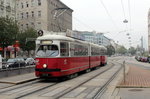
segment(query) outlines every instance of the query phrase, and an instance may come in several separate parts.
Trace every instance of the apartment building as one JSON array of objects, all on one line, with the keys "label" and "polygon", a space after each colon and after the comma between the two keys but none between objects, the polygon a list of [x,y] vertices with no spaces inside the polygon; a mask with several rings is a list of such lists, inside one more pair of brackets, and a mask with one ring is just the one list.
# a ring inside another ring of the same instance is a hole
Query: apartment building
[{"label": "apartment building", "polygon": [[[17,11],[16,15],[20,29],[21,30],[26,30],[26,29],[31,27],[36,29],[37,30],[44,30],[57,32],[62,31],[67,31],[67,29],[73,30],[72,29],[72,14],[73,10],[71,9],[59,0],[15,0],[17,1],[16,4]],[[57,13],[59,16],[54,18],[54,17]]]},{"label": "apartment building", "polygon": [[6,17],[7,16],[11,18],[15,19],[16,12],[15,8],[16,0],[0,0],[0,17]]}]

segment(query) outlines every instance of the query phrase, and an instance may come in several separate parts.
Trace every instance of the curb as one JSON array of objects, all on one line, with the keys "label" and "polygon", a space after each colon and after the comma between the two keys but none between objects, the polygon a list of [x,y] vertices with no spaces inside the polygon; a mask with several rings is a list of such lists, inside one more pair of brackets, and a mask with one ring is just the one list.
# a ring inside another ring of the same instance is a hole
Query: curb
[{"label": "curb", "polygon": [[34,78],[26,80],[22,81],[14,82],[0,81],[0,83],[12,84],[16,84],[15,85],[24,83],[32,81],[37,79],[39,78]]},{"label": "curb", "polygon": [[116,88],[150,88],[150,86],[130,86],[118,85],[120,86],[116,86]]}]

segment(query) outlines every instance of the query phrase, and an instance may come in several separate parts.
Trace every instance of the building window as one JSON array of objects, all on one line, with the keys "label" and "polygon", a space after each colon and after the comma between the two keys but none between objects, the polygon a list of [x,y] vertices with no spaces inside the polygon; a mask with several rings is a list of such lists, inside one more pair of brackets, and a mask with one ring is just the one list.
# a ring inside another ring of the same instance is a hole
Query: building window
[{"label": "building window", "polygon": [[17,2],[17,7],[18,9],[19,5]]},{"label": "building window", "polygon": [[23,24],[21,24],[21,28],[23,31]]},{"label": "building window", "polygon": [[38,22],[38,26],[42,25],[41,24],[41,22]]},{"label": "building window", "polygon": [[34,29],[35,26],[33,22],[31,22],[31,25]]},{"label": "building window", "polygon": [[27,23],[26,26],[27,29],[29,27]]},{"label": "building window", "polygon": [[17,19],[19,19],[19,14],[17,14]]},{"label": "building window", "polygon": [[41,29],[41,22],[36,23],[38,24],[38,29]]},{"label": "building window", "polygon": [[1,5],[5,4],[4,3],[4,1],[1,1]]},{"label": "building window", "polygon": [[23,3],[21,3],[21,8],[24,8]]},{"label": "building window", "polygon": [[1,10],[3,11],[4,9],[5,8],[1,6]]},{"label": "building window", "polygon": [[32,13],[32,17],[34,17],[34,11],[30,12]]},{"label": "building window", "polygon": [[23,20],[23,13],[21,13],[21,17]]},{"label": "building window", "polygon": [[29,16],[28,12],[26,12],[26,18],[30,17]]},{"label": "building window", "polygon": [[34,0],[31,0],[31,6],[34,6]]},{"label": "building window", "polygon": [[41,0],[38,0],[38,6],[41,6]]},{"label": "building window", "polygon": [[41,11],[38,11],[38,17],[41,17]]},{"label": "building window", "polygon": [[29,7],[29,3],[27,1],[26,3],[26,7]]}]

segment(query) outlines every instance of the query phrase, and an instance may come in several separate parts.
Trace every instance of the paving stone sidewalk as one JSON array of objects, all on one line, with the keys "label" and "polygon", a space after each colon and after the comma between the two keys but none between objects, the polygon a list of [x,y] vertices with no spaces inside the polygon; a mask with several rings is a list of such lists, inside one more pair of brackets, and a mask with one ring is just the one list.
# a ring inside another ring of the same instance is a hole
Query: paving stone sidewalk
[{"label": "paving stone sidewalk", "polygon": [[119,86],[122,87],[130,87],[128,88],[132,87],[131,88],[135,87],[140,88],[147,88],[148,87],[149,89],[150,85],[150,70],[142,69],[144,68],[137,67],[133,65],[129,65],[129,70],[125,77],[125,83],[123,80]]}]

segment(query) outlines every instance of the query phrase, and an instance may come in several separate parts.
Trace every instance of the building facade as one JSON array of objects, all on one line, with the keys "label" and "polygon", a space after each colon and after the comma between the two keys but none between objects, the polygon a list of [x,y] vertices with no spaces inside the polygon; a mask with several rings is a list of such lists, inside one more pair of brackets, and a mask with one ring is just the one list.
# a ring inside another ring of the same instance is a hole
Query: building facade
[{"label": "building facade", "polygon": [[[69,8],[63,3],[59,0],[15,0],[17,1],[16,3],[17,13],[16,15],[20,29],[21,30],[26,30],[26,29],[31,27],[37,30],[44,30],[57,32],[60,31],[66,31],[68,29],[72,30],[72,14],[73,10]],[[57,15],[56,14],[61,15],[54,19],[54,15]],[[58,9],[60,8],[64,8],[64,10],[62,9]]]},{"label": "building facade", "polygon": [[149,8],[148,17],[148,50],[150,54],[150,10]]},{"label": "building facade", "polygon": [[106,46],[111,45],[110,39],[107,37],[103,35],[105,34],[101,33],[96,33],[95,39],[96,37],[96,44],[101,45],[102,45]]},{"label": "building facade", "polygon": [[16,3],[16,0],[0,0],[0,17],[4,17],[9,16],[7,17],[15,19],[16,11],[16,5],[15,7]]},{"label": "building facade", "polygon": [[[113,40],[111,40],[105,36],[104,35],[103,33],[96,33],[95,31],[91,32],[87,31],[78,31],[78,36],[75,37],[83,37],[82,38],[82,39],[88,42],[100,45],[102,45],[106,46],[111,45],[111,41]],[[75,32],[77,32],[76,30]],[[80,35],[81,36],[79,36],[79,35]],[[79,39],[80,39],[81,38],[79,38]]]},{"label": "building facade", "polygon": [[95,33],[86,31],[81,32],[81,35],[83,35],[85,41],[92,43],[96,43],[96,38]]}]

